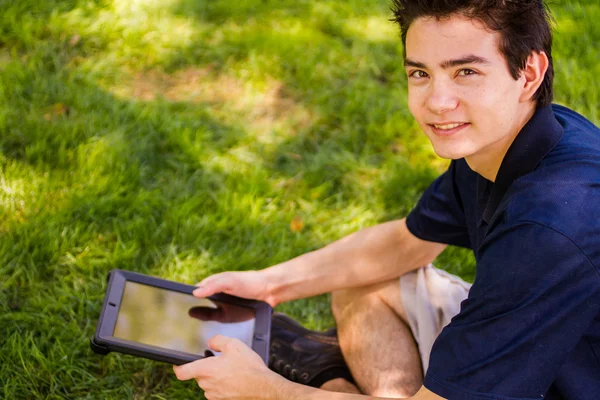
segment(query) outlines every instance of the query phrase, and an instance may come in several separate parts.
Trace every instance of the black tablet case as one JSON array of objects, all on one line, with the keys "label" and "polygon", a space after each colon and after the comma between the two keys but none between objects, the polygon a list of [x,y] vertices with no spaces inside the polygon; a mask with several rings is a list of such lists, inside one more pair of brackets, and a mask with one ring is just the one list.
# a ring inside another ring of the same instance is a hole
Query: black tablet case
[{"label": "black tablet case", "polygon": [[[123,353],[177,365],[188,363],[204,357],[180,352],[166,352],[161,348],[154,346],[123,345],[112,343],[102,343],[100,336],[101,322],[104,316],[109,300],[108,292],[114,277],[119,275],[130,281],[184,293],[191,294],[196,287],[192,285],[188,285],[153,277],[135,272],[116,269],[109,272],[107,279],[108,286],[95,336],[90,341],[91,348],[96,354],[106,355],[112,351]],[[261,357],[266,364],[268,363],[271,319],[272,309],[269,304],[261,301],[245,299],[220,293],[209,297],[209,299],[238,305],[253,308],[257,311],[257,318],[259,314],[265,317],[261,324],[266,328],[254,333],[253,348]]]}]

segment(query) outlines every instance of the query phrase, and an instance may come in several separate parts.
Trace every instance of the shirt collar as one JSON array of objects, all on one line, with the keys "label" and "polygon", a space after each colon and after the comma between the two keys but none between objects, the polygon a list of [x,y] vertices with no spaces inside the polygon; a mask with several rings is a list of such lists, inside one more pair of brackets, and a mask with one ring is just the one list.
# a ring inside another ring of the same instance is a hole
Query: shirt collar
[{"label": "shirt collar", "polygon": [[517,179],[533,171],[544,157],[553,149],[562,137],[563,129],[555,117],[551,106],[547,106],[537,110],[532,117],[525,125],[519,133],[509,148],[501,164],[495,181],[492,187],[488,202],[482,217],[488,225],[492,217],[511,184]]}]

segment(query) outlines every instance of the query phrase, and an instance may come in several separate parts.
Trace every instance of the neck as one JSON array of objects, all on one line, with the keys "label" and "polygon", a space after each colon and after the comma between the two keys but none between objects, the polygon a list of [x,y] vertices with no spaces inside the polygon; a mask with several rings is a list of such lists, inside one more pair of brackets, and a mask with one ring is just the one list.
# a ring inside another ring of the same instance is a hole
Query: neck
[{"label": "neck", "polygon": [[472,170],[476,172],[489,181],[495,182],[499,170],[503,160],[508,150],[519,133],[525,125],[531,118],[535,112],[535,104],[533,104],[525,109],[516,120],[514,127],[512,129],[512,133],[493,143],[475,154],[465,157],[466,162]]}]

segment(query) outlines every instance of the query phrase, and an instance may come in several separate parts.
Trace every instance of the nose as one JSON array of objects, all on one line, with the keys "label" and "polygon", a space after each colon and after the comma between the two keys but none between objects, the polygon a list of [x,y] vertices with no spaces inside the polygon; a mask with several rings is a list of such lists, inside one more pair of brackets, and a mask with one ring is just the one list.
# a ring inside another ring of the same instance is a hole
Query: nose
[{"label": "nose", "polygon": [[442,80],[432,81],[430,85],[430,89],[426,99],[426,106],[429,111],[436,114],[442,114],[445,112],[453,110],[457,108],[459,103],[458,98],[454,92],[450,82],[446,82]]}]

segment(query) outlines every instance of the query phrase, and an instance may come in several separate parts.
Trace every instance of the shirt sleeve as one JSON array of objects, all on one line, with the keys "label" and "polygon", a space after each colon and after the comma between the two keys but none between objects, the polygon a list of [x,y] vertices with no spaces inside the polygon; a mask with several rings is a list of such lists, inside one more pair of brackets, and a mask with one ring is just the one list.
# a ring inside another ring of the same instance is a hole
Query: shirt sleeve
[{"label": "shirt sleeve", "polygon": [[461,305],[461,310],[443,330],[432,347],[430,363],[424,382],[425,387],[443,397],[457,400],[492,399],[539,399],[545,396],[569,356],[580,341],[600,310],[600,277],[595,267],[574,243],[562,234],[542,225],[527,222],[507,226],[498,232],[491,233],[480,249],[481,258],[478,262],[476,278],[468,297]]},{"label": "shirt sleeve", "polygon": [[455,180],[457,172],[457,162],[453,161],[448,170],[434,181],[423,194],[416,206],[407,216],[406,223],[410,232],[418,238],[429,241],[471,248],[471,244],[466,222],[465,215]]}]

